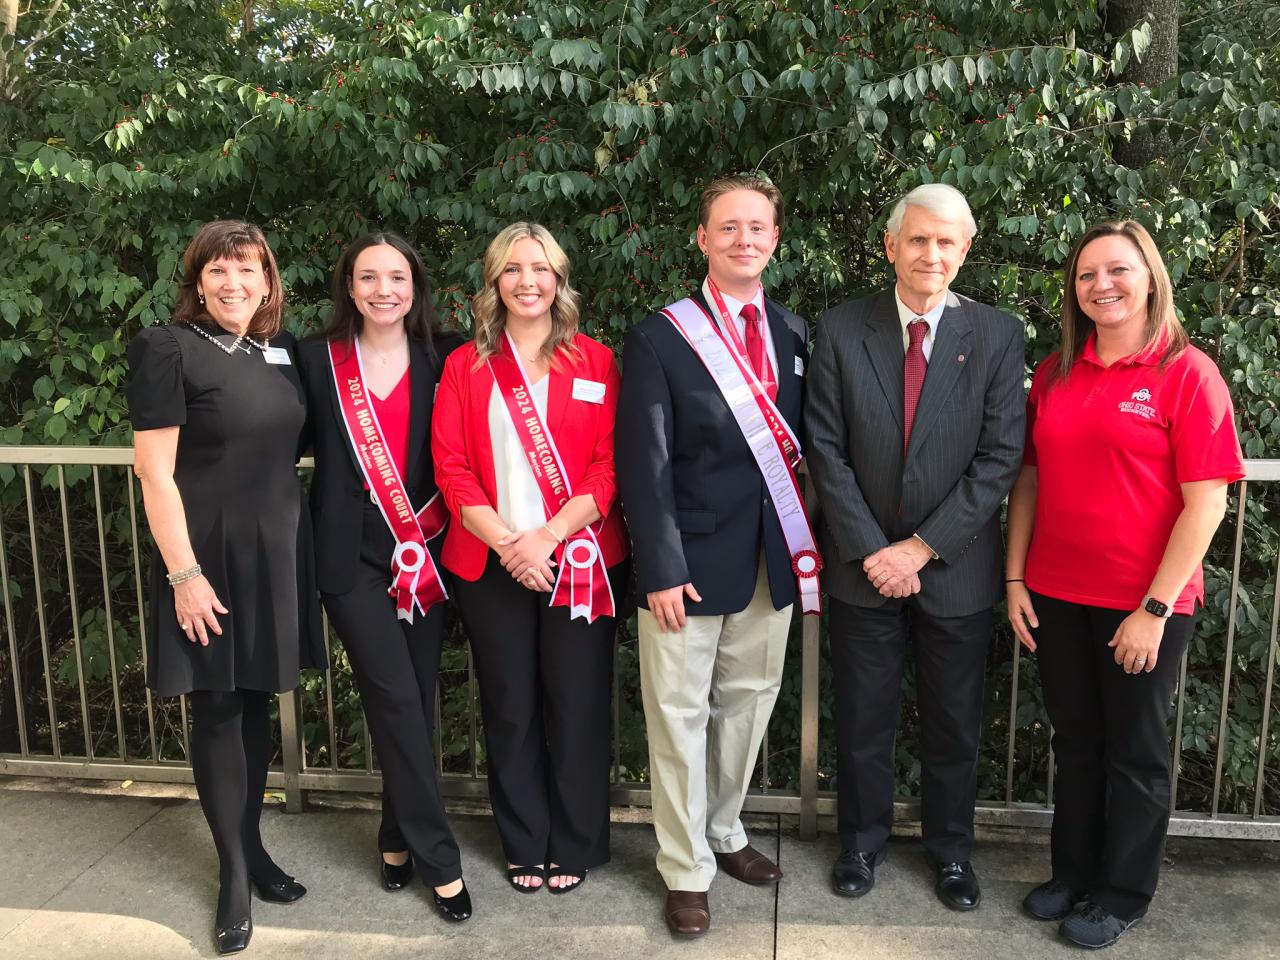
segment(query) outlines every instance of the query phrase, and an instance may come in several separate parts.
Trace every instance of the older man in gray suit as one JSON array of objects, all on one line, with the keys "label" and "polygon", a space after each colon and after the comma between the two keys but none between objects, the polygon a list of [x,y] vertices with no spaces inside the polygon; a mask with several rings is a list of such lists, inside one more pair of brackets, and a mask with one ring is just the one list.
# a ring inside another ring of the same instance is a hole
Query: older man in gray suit
[{"label": "older man in gray suit", "polygon": [[832,309],[821,318],[808,384],[807,455],[823,515],[817,536],[826,565],[822,585],[830,597],[829,634],[835,693],[838,763],[838,821],[842,852],[831,873],[834,891],[860,897],[874,885],[874,867],[883,860],[893,819],[895,734],[906,648],[913,647],[919,713],[923,844],[935,871],[937,895],[949,908],[976,909],[981,890],[970,862],[984,672],[995,603],[1001,595],[1002,543],[998,511],[1017,474],[1024,440],[1024,330],[1019,320],[949,290],[977,230],[965,197],[952,187],[931,183],[909,192],[892,210],[883,243],[896,275],[895,287]]}]

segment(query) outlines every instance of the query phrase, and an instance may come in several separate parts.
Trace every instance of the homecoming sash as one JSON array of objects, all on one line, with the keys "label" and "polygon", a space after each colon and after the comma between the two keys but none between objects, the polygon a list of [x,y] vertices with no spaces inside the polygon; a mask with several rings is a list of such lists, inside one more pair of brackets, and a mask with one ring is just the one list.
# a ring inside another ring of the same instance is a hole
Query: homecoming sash
[{"label": "homecoming sash", "polygon": [[444,530],[449,515],[438,491],[420,512],[415,513],[396,464],[386,448],[384,437],[365,386],[358,339],[353,339],[350,349],[332,340],[328,344],[338,404],[346,431],[372,500],[378,507],[397,543],[391,559],[392,583],[388,592],[396,601],[397,617],[412,623],[415,608],[425,614],[433,605],[446,599],[447,593],[426,544]]},{"label": "homecoming sash", "polygon": [[[535,406],[527,376],[507,334],[500,342],[501,355],[487,362],[541,495],[548,519],[558,513],[574,494],[553,438],[545,426]],[[614,600],[603,556],[592,524],[568,536],[561,547],[559,569],[549,606],[568,606],[571,620],[582,616],[590,623],[598,616],[615,616]]]},{"label": "homecoming sash", "polygon": [[[805,614],[820,614],[820,588],[818,578],[823,562],[816,546],[794,470],[801,457],[798,440],[747,363],[696,301],[685,299],[667,307],[662,311],[704,364],[725,400],[755,459],[771,497],[791,559],[792,569],[796,577],[802,609]],[[711,287],[718,306],[723,309],[717,290]]]},{"label": "homecoming sash", "polygon": [[[721,331],[726,335],[734,350],[745,361],[744,368],[751,369],[745,342],[738,330],[738,325],[730,315],[722,295],[715,281],[708,276],[705,283],[705,288],[721,319]],[[773,387],[773,397],[776,398],[778,385],[777,377],[769,358],[767,345],[762,345],[762,358],[764,369],[764,378],[760,385],[764,388]],[[763,322],[766,318],[761,316],[761,331],[764,336],[764,326]],[[756,288],[762,292],[762,285]]]}]

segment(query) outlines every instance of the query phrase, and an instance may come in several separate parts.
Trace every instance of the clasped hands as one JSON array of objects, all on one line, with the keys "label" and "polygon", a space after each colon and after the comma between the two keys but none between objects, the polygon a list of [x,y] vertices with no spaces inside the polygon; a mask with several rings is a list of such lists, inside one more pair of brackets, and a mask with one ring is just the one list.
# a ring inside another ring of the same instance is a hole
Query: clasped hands
[{"label": "clasped hands", "polygon": [[887,545],[866,557],[863,563],[863,568],[870,583],[885,598],[903,598],[918,593],[922,587],[918,573],[933,556],[921,540],[913,537]]},{"label": "clasped hands", "polygon": [[528,589],[538,592],[552,592],[556,578],[553,569],[557,563],[552,556],[559,543],[545,525],[541,527],[508,533],[496,543],[495,549],[503,566],[517,582]]}]

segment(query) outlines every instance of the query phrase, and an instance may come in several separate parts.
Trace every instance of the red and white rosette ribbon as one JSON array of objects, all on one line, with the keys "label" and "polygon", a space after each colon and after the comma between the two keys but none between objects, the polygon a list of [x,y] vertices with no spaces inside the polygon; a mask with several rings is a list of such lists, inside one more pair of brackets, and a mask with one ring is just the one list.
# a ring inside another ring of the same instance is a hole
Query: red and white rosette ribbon
[{"label": "red and white rosette ribbon", "polygon": [[388,594],[396,600],[397,617],[412,623],[415,611],[425,612],[448,597],[438,570],[425,543],[442,533],[448,521],[448,512],[438,491],[420,511],[414,511],[400,473],[386,445],[370,396],[366,390],[358,340],[353,340],[350,346],[330,340],[328,348],[338,404],[349,440],[365,481],[396,542],[391,560],[392,583]]},{"label": "red and white rosette ribbon", "polygon": [[[500,355],[491,357],[487,363],[540,492],[548,519],[557,514],[574,494],[554,441],[533,401],[532,389],[522,364],[506,333],[500,342]],[[598,616],[615,616],[614,598],[596,533],[602,520],[572,533],[558,549],[559,569],[549,606],[568,606],[571,619],[582,617],[591,623]]]},{"label": "red and white rosette ribbon", "polygon": [[[794,469],[801,457],[801,445],[740,351],[735,348],[697,301],[687,298],[662,310],[703,363],[726,402],[755,459],[773,503],[792,562],[803,613],[820,614],[820,587],[818,575],[824,565],[812,532]],[[715,285],[711,287],[717,308],[728,316]]]}]

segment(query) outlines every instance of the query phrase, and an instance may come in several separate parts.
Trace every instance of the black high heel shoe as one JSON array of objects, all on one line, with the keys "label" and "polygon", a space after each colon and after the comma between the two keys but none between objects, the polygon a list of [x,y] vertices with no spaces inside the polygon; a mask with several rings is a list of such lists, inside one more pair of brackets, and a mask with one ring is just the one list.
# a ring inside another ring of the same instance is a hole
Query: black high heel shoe
[{"label": "black high heel shoe", "polygon": [[241,952],[246,949],[250,942],[253,931],[253,927],[251,918],[246,918],[226,927],[216,927],[215,932],[218,954],[223,955]]},{"label": "black high heel shoe", "polygon": [[250,879],[259,896],[265,901],[277,903],[292,903],[302,898],[307,892],[307,888],[292,877],[286,876],[282,880],[268,883],[251,876]]},{"label": "black high heel shoe", "polygon": [[392,892],[404,889],[412,880],[414,873],[414,866],[412,857],[410,854],[404,863],[398,865],[392,864],[381,858],[381,874],[382,884],[385,890]]},{"label": "black high heel shoe", "polygon": [[472,902],[464,881],[462,889],[452,897],[444,898],[432,888],[433,900],[437,910],[443,918],[451,922],[460,923],[472,917]]}]

